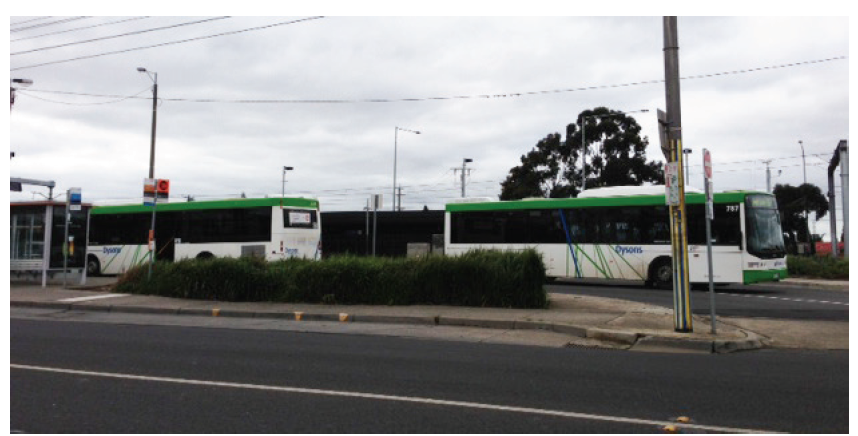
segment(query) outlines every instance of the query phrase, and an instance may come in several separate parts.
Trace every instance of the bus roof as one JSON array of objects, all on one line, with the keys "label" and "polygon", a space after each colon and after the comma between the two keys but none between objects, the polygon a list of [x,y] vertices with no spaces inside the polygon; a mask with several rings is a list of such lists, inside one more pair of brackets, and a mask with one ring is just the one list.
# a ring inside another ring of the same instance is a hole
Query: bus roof
[{"label": "bus roof", "polygon": [[[223,209],[262,207],[272,207],[279,206],[318,209],[320,204],[317,199],[303,198],[261,198],[253,199],[249,198],[205,201],[196,201],[176,203],[159,203],[156,210],[160,212],[173,211]],[[97,206],[92,208],[92,215],[111,214],[142,213],[152,213],[152,207],[139,204],[131,204],[132,205]]]},{"label": "bus roof", "polygon": [[[624,195],[619,195],[619,191],[615,191],[610,195],[597,197],[593,196],[585,198],[532,199],[478,203],[446,204],[446,212],[478,211],[567,208],[592,207],[629,206],[651,206],[666,205],[663,185],[660,194],[645,194],[635,195],[628,193]],[[752,194],[772,195],[764,192],[752,191],[730,191],[714,193],[714,203],[736,203],[743,202],[746,196]],[[690,204],[701,204],[705,202],[705,194],[686,192],[686,202]]]}]

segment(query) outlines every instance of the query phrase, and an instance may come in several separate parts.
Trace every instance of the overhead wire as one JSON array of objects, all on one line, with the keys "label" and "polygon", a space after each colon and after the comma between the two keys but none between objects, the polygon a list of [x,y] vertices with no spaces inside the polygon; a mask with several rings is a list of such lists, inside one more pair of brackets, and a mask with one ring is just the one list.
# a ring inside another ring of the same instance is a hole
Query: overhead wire
[{"label": "overhead wire", "polygon": [[[162,98],[162,100],[172,102],[207,103],[254,104],[322,104],[373,103],[384,103],[415,102],[445,100],[505,98],[509,98],[543,94],[586,91],[613,88],[664,83],[663,79],[645,81],[631,82],[620,84],[600,85],[554,90],[533,91],[505,94],[494,94],[464,95],[444,97],[406,98],[395,98],[391,99],[379,98],[355,99],[216,99],[208,98],[204,99],[186,98]],[[764,67],[760,67],[729,72],[713,73],[681,77],[680,80],[688,80],[721,76],[729,74],[741,74],[781,68],[785,68],[847,59],[846,55],[832,58],[814,60]],[[46,90],[34,90],[29,91],[85,96],[117,98],[115,95],[105,95]],[[13,70],[29,67],[20,67]]]},{"label": "overhead wire", "polygon": [[80,16],[59,20],[46,23],[42,23],[35,25],[28,26],[14,29],[10,29],[10,33],[14,33],[22,31],[27,30],[55,25],[60,24],[64,24],[70,22],[79,20],[93,18],[90,16]]},{"label": "overhead wire", "polygon": [[227,16],[225,17],[221,17],[207,18],[203,20],[191,21],[175,24],[168,26],[157,27],[150,29],[139,30],[132,32],[124,33],[117,35],[112,35],[80,41],[71,42],[63,44],[42,47],[10,53],[9,55],[13,56],[65,47],[82,44],[87,44],[91,42],[103,41],[111,39],[121,38],[127,36],[139,35],[144,33],[157,32],[163,30],[174,29],[178,27],[191,26],[197,24],[201,24],[224,19],[232,17]]},{"label": "overhead wire", "polygon": [[282,26],[300,23],[323,18],[322,16],[316,16],[266,25],[209,35],[173,41],[151,45],[107,52],[91,55],[41,63],[23,66],[9,69],[14,71],[64,63],[80,60],[89,59],[105,56],[167,46],[208,39],[225,36],[267,29]]},{"label": "overhead wire", "polygon": [[11,23],[10,26],[15,26],[35,21],[38,21],[46,19],[53,18],[52,16],[42,16],[44,17],[39,17],[26,20],[14,23]]},{"label": "overhead wire", "polygon": [[53,32],[37,35],[13,39],[10,40],[10,42],[15,42],[32,39],[35,39],[43,37],[72,32],[93,28],[123,23],[125,22],[141,20],[151,18],[148,16],[140,16],[138,17],[133,17],[120,20],[103,23],[89,26],[86,26],[69,29]]},{"label": "overhead wire", "polygon": [[33,49],[10,53],[12,56],[49,50],[76,45],[124,37],[165,30],[204,23],[231,18],[230,16],[221,16],[212,18],[188,22],[185,22],[171,25],[119,34],[73,42],[58,45],[42,47]]}]

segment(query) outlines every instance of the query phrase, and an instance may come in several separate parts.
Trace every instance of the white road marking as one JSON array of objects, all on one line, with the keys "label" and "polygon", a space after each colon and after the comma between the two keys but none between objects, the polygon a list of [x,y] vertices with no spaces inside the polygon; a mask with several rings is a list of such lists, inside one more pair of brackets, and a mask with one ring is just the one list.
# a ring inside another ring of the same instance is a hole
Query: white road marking
[{"label": "white road marking", "polygon": [[812,303],[828,304],[837,305],[844,305],[848,307],[849,303],[807,299],[789,298],[772,296],[764,295],[745,294],[723,293],[718,293],[718,295],[732,296],[737,297],[743,297],[747,298],[751,297],[771,299],[785,301],[797,302]]},{"label": "white road marking", "polygon": [[116,294],[110,293],[112,294],[106,294],[90,296],[70,298],[58,300],[60,302],[79,302],[95,300],[108,298],[112,298],[121,297],[129,295],[130,294]]},{"label": "white road marking", "polygon": [[533,408],[500,405],[461,401],[454,401],[420,397],[388,395],[357,392],[252,384],[147,376],[117,373],[99,372],[17,364],[10,364],[12,369],[48,372],[84,376],[191,385],[268,391],[356,398],[384,401],[390,401],[497,411],[522,413],[569,418],[663,427],[667,425],[673,425],[679,428],[697,429],[712,433],[779,433],[769,430],[761,430],[692,424],[686,424],[669,421],[650,420],[624,417]]}]

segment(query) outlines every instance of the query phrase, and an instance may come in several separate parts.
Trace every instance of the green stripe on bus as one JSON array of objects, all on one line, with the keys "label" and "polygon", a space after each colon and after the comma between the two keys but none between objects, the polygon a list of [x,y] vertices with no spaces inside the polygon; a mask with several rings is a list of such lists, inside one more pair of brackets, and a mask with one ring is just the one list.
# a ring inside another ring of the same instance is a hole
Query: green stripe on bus
[{"label": "green stripe on bus", "polygon": [[788,274],[787,269],[758,270],[743,270],[743,284],[749,284],[782,280],[788,278]]},{"label": "green stripe on bus", "polygon": [[[590,198],[538,199],[472,203],[451,203],[446,205],[446,212],[485,211],[506,210],[553,209],[622,206],[665,206],[665,200],[664,195],[633,195],[627,196]],[[737,191],[733,192],[716,193],[714,197],[714,203],[718,204],[743,202],[746,196],[754,194],[766,194],[758,191]],[[686,204],[705,204],[705,194],[699,193],[686,193]]]},{"label": "green stripe on bus", "polygon": [[[320,206],[317,199],[297,198],[264,198],[260,199],[238,199],[207,201],[198,201],[175,203],[159,203],[156,210],[160,212],[173,211],[222,209],[250,208],[255,207],[273,207],[282,205],[286,207],[295,207],[316,209]],[[91,215],[138,213],[152,213],[152,207],[140,204],[131,205],[103,206],[92,207]]]}]

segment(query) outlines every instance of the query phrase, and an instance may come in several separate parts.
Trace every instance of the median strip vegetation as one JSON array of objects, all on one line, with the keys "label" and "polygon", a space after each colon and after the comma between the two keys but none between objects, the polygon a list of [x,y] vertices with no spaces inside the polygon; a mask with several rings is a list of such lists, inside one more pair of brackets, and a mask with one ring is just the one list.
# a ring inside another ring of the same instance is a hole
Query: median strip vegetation
[{"label": "median strip vegetation", "polygon": [[174,262],[155,262],[151,279],[147,279],[148,265],[130,270],[119,279],[114,292],[154,295],[177,298],[224,301],[395,305],[428,304],[485,307],[542,308],[547,306],[547,294],[543,286],[545,279],[545,265],[535,249],[518,252],[475,250],[456,257],[434,256],[419,258],[382,258],[339,256],[319,261],[296,259],[269,262],[256,258],[224,258],[201,260],[191,259]]},{"label": "median strip vegetation", "polygon": [[822,257],[818,257],[796,256],[790,255],[787,259],[788,272],[790,277],[819,278],[833,280],[849,280],[849,265],[848,258],[835,258],[830,256]]}]

